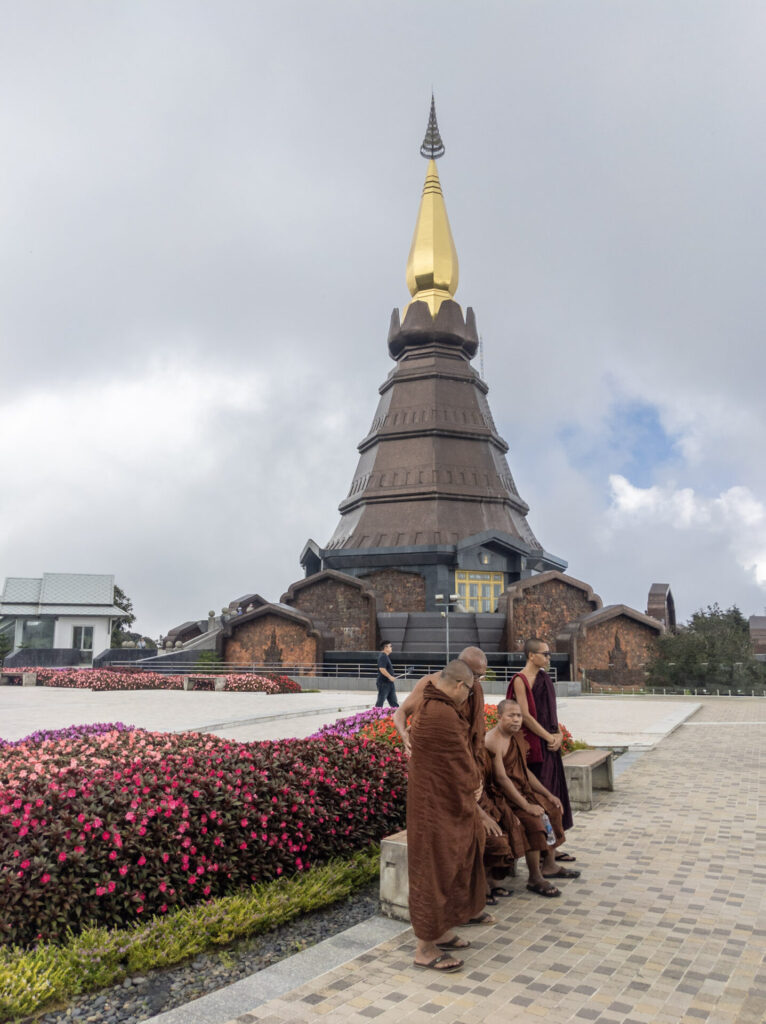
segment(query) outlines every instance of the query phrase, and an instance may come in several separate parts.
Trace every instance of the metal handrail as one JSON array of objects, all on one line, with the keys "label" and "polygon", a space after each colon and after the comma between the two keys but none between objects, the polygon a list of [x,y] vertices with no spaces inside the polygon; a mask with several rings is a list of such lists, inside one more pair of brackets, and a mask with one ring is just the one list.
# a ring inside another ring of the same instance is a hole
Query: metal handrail
[{"label": "metal handrail", "polygon": [[[373,662],[344,662],[321,664],[303,663],[282,664],[268,663],[255,663],[249,664],[220,662],[212,665],[183,664],[163,666],[161,674],[184,675],[196,675],[246,674],[299,676],[328,679],[374,679],[377,675],[377,664]],[[423,676],[440,671],[444,667],[442,663],[432,664],[399,663],[394,666],[398,680],[417,680]],[[490,681],[506,683],[519,671],[519,667],[507,666],[489,667],[486,677]],[[126,662],[114,661],[104,668],[135,671],[159,671],[159,667],[142,667],[134,661]],[[557,671],[554,665],[549,670],[552,680],[557,681]]]}]

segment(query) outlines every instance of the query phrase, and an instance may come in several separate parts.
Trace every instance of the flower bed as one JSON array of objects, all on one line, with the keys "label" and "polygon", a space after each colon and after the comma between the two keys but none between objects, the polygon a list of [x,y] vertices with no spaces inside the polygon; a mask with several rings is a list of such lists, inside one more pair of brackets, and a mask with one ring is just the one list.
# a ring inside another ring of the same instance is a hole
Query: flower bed
[{"label": "flower bed", "polygon": [[39,730],[19,740],[9,741],[0,738],[0,748],[15,747],[28,744],[33,745],[48,742],[84,738],[88,736],[114,732],[132,731],[135,727],[121,723],[95,723],[84,725],[70,726],[55,730]]},{"label": "flower bed", "polygon": [[165,734],[115,728],[108,731],[84,730],[50,740],[29,740],[5,747],[0,768],[0,847],[5,852],[0,869],[0,938],[21,945],[64,938],[68,928],[78,933],[84,925],[121,926],[150,915],[189,905],[361,849],[404,825],[406,768],[402,752],[359,736],[242,744],[205,734]]},{"label": "flower bed", "polygon": [[[39,684],[54,687],[86,689],[100,691],[162,689],[180,690],[183,686],[183,675],[169,675],[153,672],[129,671],[117,671],[109,669],[60,669],[38,668],[25,671],[36,671]],[[224,690],[234,692],[261,692],[269,694],[294,693],[302,692],[300,686],[287,676],[267,677],[251,673],[243,674],[207,675],[207,685],[199,681],[206,674],[189,671],[195,678],[195,689],[213,690],[216,680],[224,679]]]},{"label": "flower bed", "polygon": [[[402,748],[401,740],[397,730],[393,723],[393,711],[389,708],[372,708],[355,715],[340,719],[335,722],[320,729],[312,738],[360,736],[373,741],[383,742],[395,748]],[[563,724],[559,723],[563,737],[561,753],[564,754],[587,745],[573,739],[572,734]],[[490,730],[497,725],[497,705],[485,704],[484,709],[486,730]]]}]

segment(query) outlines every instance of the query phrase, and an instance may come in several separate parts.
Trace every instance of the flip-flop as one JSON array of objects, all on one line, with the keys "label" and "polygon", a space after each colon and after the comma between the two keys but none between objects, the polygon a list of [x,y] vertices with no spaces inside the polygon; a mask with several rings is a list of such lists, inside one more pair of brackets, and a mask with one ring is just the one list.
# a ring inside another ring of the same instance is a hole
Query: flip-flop
[{"label": "flip-flop", "polygon": [[573,870],[564,868],[560,868],[552,874],[545,874],[543,871],[543,876],[547,879],[557,878],[566,879],[575,879],[580,877],[581,872],[578,870]]},{"label": "flip-flop", "polygon": [[485,911],[476,917],[470,919],[465,923],[469,925],[495,924],[496,920],[491,914]]},{"label": "flip-flop", "polygon": [[568,853],[564,852],[565,853],[558,853],[554,856],[556,861],[565,862],[576,862],[576,857]]},{"label": "flip-flop", "polygon": [[492,896],[503,898],[507,898],[512,896],[513,892],[502,886],[492,888],[491,892]]},{"label": "flip-flop", "polygon": [[439,973],[450,973],[458,971],[463,967],[464,961],[460,960],[456,960],[448,966],[440,967],[437,965],[444,961],[455,960],[449,954],[444,953],[429,962],[424,964],[413,961],[413,965],[417,968],[427,970],[433,970]]},{"label": "flip-flop", "polygon": [[497,906],[498,902],[497,898],[491,893],[486,896],[485,900],[485,904],[491,906]]},{"label": "flip-flop", "polygon": [[469,940],[461,939],[459,935],[455,935],[448,941],[435,943],[436,947],[442,950],[465,949],[469,948],[471,944]]},{"label": "flip-flop", "polygon": [[547,898],[553,898],[558,897],[562,894],[554,885],[546,886],[540,883],[528,883],[526,887],[529,891]]}]

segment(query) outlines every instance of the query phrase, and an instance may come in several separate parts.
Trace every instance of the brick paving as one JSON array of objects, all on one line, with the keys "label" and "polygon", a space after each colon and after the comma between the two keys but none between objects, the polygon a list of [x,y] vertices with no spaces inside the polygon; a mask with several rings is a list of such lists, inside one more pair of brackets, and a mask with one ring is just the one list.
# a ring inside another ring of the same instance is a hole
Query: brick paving
[{"label": "brick paving", "polygon": [[620,775],[615,792],[601,794],[594,812],[577,814],[568,846],[577,856],[583,879],[561,883],[563,894],[559,900],[546,900],[525,892],[526,868],[520,867],[513,898],[499,901],[496,926],[463,930],[473,943],[461,973],[444,976],[412,968],[414,941],[410,931],[286,994],[234,1019],[230,1024],[374,1020],[380,1024],[415,1022],[486,1024],[547,1021],[568,1024],[764,1024],[766,1012],[766,699],[700,698],[702,706],[693,718]]}]

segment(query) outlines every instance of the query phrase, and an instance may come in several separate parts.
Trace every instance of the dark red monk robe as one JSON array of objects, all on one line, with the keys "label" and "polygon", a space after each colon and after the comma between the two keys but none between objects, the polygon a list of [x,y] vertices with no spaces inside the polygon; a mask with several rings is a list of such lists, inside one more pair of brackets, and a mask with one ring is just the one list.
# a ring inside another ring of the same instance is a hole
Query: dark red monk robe
[{"label": "dark red monk robe", "polygon": [[422,706],[414,716],[411,728],[412,753],[408,767],[407,824],[410,919],[418,939],[432,941],[450,929],[481,913],[485,904],[485,874],[482,860],[485,833],[478,814],[475,794],[481,779],[470,741],[468,724],[453,701],[429,682],[424,689]]},{"label": "dark red monk robe", "polygon": [[[573,819],[561,752],[548,750],[546,744],[542,744],[542,761],[538,763],[529,763],[529,768],[548,790],[561,801],[563,808],[563,827],[566,831],[572,827]],[[554,734],[558,732],[557,704],[554,683],[546,671],[540,670],[537,675],[532,690],[535,703],[537,720],[547,732]]]},{"label": "dark red monk robe", "polygon": [[[541,762],[543,758],[542,748],[544,743],[541,738],[523,725],[521,732],[527,744],[527,763]],[[521,680],[525,690],[529,714],[537,720],[537,715],[535,701],[532,690],[526,677],[523,673],[518,673],[511,678],[507,690],[506,699],[515,699],[514,682],[517,678]]]},{"label": "dark red monk robe", "polygon": [[[506,774],[527,802],[541,805],[550,818],[556,838],[556,847],[566,841],[560,813],[552,801],[534,790],[531,785],[529,771],[521,745],[520,734],[515,734],[510,737],[508,748],[503,759]],[[545,851],[548,847],[545,836],[545,829],[541,817],[521,809],[506,797],[515,815],[519,818],[526,835],[526,849]]]}]

